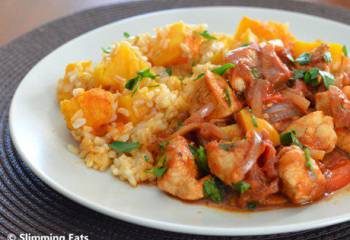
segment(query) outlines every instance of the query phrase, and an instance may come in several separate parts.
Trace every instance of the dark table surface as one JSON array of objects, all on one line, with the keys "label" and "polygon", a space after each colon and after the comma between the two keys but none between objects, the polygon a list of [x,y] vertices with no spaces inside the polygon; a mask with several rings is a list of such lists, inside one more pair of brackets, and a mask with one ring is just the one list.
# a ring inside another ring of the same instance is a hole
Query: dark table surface
[{"label": "dark table surface", "polygon": [[[99,6],[129,1],[131,0],[0,0],[0,46],[29,31],[47,22],[55,19],[64,16],[83,10]],[[350,9],[350,0],[298,0],[301,1],[312,2],[331,5]],[[281,0],[281,2],[288,1],[293,1],[291,0]]]}]

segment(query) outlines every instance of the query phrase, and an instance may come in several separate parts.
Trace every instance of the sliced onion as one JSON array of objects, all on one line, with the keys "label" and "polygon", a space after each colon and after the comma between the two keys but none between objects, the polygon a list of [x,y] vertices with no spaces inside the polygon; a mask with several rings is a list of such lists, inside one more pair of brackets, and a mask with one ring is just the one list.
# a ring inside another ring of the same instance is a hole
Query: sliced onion
[{"label": "sliced onion", "polygon": [[204,138],[208,138],[213,137],[219,139],[223,139],[225,136],[224,132],[217,126],[212,123],[202,123],[201,127],[200,128],[200,136],[201,134]]},{"label": "sliced onion", "polygon": [[273,123],[285,120],[298,116],[300,116],[300,112],[292,105],[288,103],[277,103],[279,104],[275,104],[271,107],[265,111],[269,116],[269,120],[272,124]]},{"label": "sliced onion", "polygon": [[296,106],[304,113],[307,113],[307,111],[310,105],[310,101],[305,98],[305,97],[298,94],[294,92],[289,90],[285,90],[284,92],[283,90],[283,96],[290,101]]},{"label": "sliced onion", "polygon": [[215,108],[214,104],[213,103],[209,103],[205,105],[199,109],[196,113],[198,113],[200,117],[204,118],[208,116],[212,113]]},{"label": "sliced onion", "polygon": [[248,140],[250,144],[250,148],[246,154],[245,156],[246,160],[245,162],[245,166],[242,167],[242,172],[245,174],[250,171],[253,166],[256,162],[259,157],[263,152],[265,148],[265,146],[263,143],[262,136],[261,138],[260,134],[254,131],[255,132],[251,132],[248,134],[252,134],[252,136],[248,136]]},{"label": "sliced onion", "polygon": [[176,136],[182,136],[192,131],[199,129],[202,125],[202,123],[190,123],[182,127],[177,131],[170,136],[170,138],[172,138]]},{"label": "sliced onion", "polygon": [[268,82],[264,80],[257,80],[254,85],[250,88],[248,94],[248,98],[249,104],[255,116],[256,115],[258,117],[262,117],[263,111],[263,100],[266,96],[268,89]]}]

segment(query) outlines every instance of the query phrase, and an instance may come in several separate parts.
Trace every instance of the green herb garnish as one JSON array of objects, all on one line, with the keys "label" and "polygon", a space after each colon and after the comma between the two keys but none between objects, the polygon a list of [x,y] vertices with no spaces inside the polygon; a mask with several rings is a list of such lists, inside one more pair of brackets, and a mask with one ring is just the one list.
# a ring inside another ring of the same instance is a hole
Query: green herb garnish
[{"label": "green herb garnish", "polygon": [[334,81],[335,81],[334,77],[331,73],[324,71],[319,71],[319,73],[322,78],[324,85],[327,88],[325,89],[329,89],[330,84],[331,85],[334,85]]},{"label": "green herb garnish", "polygon": [[150,158],[146,155],[144,155],[144,160],[147,162],[149,162]]},{"label": "green herb garnish", "polygon": [[166,68],[166,71],[169,76],[173,75],[172,74],[172,70],[169,66],[169,68]]},{"label": "green herb garnish", "polygon": [[216,202],[220,202],[223,200],[223,196],[224,194],[222,190],[218,185],[214,179],[207,179],[209,180],[205,180],[203,185],[204,195],[209,198],[213,201]]},{"label": "green herb garnish", "polygon": [[159,87],[160,85],[161,84],[156,84],[154,85],[150,85],[147,87],[152,88]]},{"label": "green herb garnish", "polygon": [[101,50],[106,54],[110,54],[112,50],[112,47],[102,47]]},{"label": "green herb garnish", "polygon": [[242,180],[242,181],[239,182],[233,185],[233,188],[238,192],[241,194],[242,194],[250,188],[251,186],[250,184]]},{"label": "green herb garnish", "polygon": [[167,167],[160,167],[158,168],[154,167],[148,170],[145,171],[148,173],[150,173],[157,177],[160,177],[164,175],[167,170]]},{"label": "green herb garnish", "polygon": [[348,57],[348,50],[346,45],[343,45],[342,49],[344,56]]},{"label": "green herb garnish", "polygon": [[189,145],[190,149],[190,150],[195,159],[195,161],[198,167],[203,174],[205,174],[209,173],[209,169],[207,160],[207,156],[205,148],[202,146],[200,146],[197,148],[191,144]]},{"label": "green herb garnish", "polygon": [[312,161],[310,149],[307,147],[305,147],[303,148],[306,161],[306,166],[309,170],[313,172],[314,170],[314,169]]},{"label": "green herb garnish", "polygon": [[290,62],[294,63],[295,61],[294,57],[290,54],[292,53],[287,53],[286,58],[287,56],[287,58]]},{"label": "green herb garnish", "polygon": [[306,84],[312,84],[313,86],[317,86],[319,82],[318,81],[318,73],[321,71],[317,68],[313,68],[309,69],[306,73],[305,71],[304,77],[303,79]]},{"label": "green herb garnish", "polygon": [[229,90],[228,88],[225,88],[224,92],[225,94],[225,99],[229,106],[233,105],[232,104],[232,102]]},{"label": "green herb garnish", "polygon": [[168,146],[169,142],[170,141],[163,141],[159,143],[159,146],[162,151],[164,151],[167,146]]},{"label": "green herb garnish", "polygon": [[251,210],[255,210],[257,206],[257,203],[255,202],[249,202],[247,205],[247,209]]},{"label": "green herb garnish", "polygon": [[259,127],[258,126],[257,120],[251,109],[248,109],[248,111],[250,114],[252,123],[255,128]]},{"label": "green herb garnish", "polygon": [[[136,77],[131,79],[127,81],[124,87],[130,90],[133,90],[134,88],[135,92],[138,88],[139,82],[140,82],[145,78],[149,78],[154,79],[158,76],[150,72],[150,70],[149,68],[142,71],[137,72],[137,76]],[[133,93],[134,95],[134,92]]]},{"label": "green herb garnish", "polygon": [[331,55],[331,54],[328,50],[324,55],[323,57],[326,63],[330,63],[332,58]]},{"label": "green herb garnish", "polygon": [[293,71],[293,79],[303,79],[304,77],[305,72],[304,70],[296,69],[294,70]]},{"label": "green herb garnish", "polygon": [[220,67],[214,69],[211,71],[217,74],[222,75],[228,70],[236,66],[234,65],[236,64],[228,63],[226,64],[225,64]]},{"label": "green herb garnish", "polygon": [[228,151],[235,147],[235,144],[233,143],[220,143],[218,146],[222,149],[226,151]]},{"label": "green herb garnish", "polygon": [[130,36],[131,35],[127,32],[124,32],[123,35],[125,38],[129,38]]},{"label": "green herb garnish", "polygon": [[245,43],[240,46],[242,47],[246,47],[250,45],[250,43]]},{"label": "green herb garnish", "polygon": [[251,72],[255,79],[259,79],[261,76],[261,74],[257,68],[253,68],[252,67]]},{"label": "green herb garnish", "polygon": [[198,75],[197,76],[195,79],[192,80],[195,81],[197,80],[200,79],[205,76],[205,73],[201,73]]},{"label": "green herb garnish", "polygon": [[116,141],[108,145],[110,146],[110,147],[118,152],[123,153],[128,153],[135,149],[139,148],[140,147],[140,143],[136,142],[130,142],[132,143],[126,142]]},{"label": "green herb garnish", "polygon": [[303,148],[303,146],[296,136],[296,134],[295,130],[292,130],[281,134],[280,137],[280,141],[283,146],[289,146],[293,144],[301,148]]},{"label": "green herb garnish", "polygon": [[216,40],[217,38],[209,33],[207,30],[202,31],[204,32],[199,33],[201,36],[209,40]]},{"label": "green herb garnish", "polygon": [[311,56],[310,53],[304,53],[300,55],[295,61],[299,63],[301,65],[305,65],[309,64],[311,60]]}]

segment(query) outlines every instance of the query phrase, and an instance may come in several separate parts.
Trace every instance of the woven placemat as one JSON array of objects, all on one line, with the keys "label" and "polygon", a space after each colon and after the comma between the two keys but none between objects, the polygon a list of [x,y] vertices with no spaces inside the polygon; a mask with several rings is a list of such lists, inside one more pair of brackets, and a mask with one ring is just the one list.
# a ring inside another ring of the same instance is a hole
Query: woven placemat
[{"label": "woven placemat", "polygon": [[[11,142],[8,124],[8,110],[11,99],[18,84],[28,71],[42,58],[63,43],[85,32],[105,24],[124,18],[152,11],[182,7],[193,6],[233,5],[257,6],[291,10],[329,18],[346,23],[350,23],[350,12],[343,9],[338,9],[304,3],[281,0],[220,0],[216,1],[202,0],[183,0],[165,1],[158,0],[154,1],[148,1],[125,3],[88,10],[54,21],[35,30],[19,38],[0,49],[0,239],[11,239],[8,234],[13,233],[18,236],[21,232],[33,235],[59,235],[71,233],[88,235],[90,239],[117,239],[126,240],[149,239],[153,240],[164,239],[170,240],[195,239],[201,240],[215,238],[211,237],[179,234],[156,230],[131,224],[102,215],[84,207],[64,197],[46,185],[31,172],[18,155]],[[344,223],[312,231],[265,236],[241,237],[227,237],[218,239],[337,239],[350,239],[350,223]]]}]

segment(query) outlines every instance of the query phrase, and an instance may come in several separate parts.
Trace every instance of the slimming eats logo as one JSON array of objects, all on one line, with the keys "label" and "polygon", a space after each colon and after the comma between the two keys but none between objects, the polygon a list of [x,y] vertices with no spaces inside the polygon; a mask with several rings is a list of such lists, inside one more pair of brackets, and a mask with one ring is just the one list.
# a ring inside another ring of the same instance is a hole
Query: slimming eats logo
[{"label": "slimming eats logo", "polygon": [[89,236],[85,235],[78,235],[70,233],[67,235],[56,235],[52,234],[46,235],[33,235],[29,233],[22,233],[18,235],[18,236],[12,233],[9,233],[7,236],[7,240],[89,240]]}]

